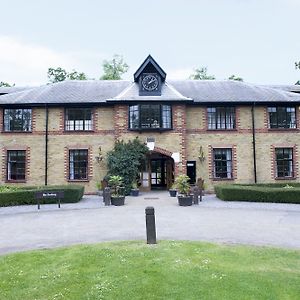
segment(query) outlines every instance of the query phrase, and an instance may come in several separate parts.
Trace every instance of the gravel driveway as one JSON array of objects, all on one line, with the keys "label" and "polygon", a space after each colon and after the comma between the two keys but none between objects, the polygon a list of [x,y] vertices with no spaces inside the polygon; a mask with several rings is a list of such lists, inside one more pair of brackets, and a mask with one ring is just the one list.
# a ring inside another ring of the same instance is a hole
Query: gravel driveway
[{"label": "gravel driveway", "polygon": [[49,248],[74,244],[91,243],[119,240],[145,240],[145,207],[154,206],[156,214],[157,239],[186,240],[196,240],[223,243],[262,245],[300,249],[300,205],[284,204],[229,202],[220,201],[213,195],[206,195],[200,204],[189,207],[179,207],[176,198],[169,197],[167,192],[145,193],[138,197],[126,197],[126,205],[121,207],[110,206],[105,207],[100,196],[85,196],[81,203],[71,204],[62,204],[61,210],[55,205],[43,205],[39,211],[36,206],[24,206],[0,208],[0,254],[31,249]]}]

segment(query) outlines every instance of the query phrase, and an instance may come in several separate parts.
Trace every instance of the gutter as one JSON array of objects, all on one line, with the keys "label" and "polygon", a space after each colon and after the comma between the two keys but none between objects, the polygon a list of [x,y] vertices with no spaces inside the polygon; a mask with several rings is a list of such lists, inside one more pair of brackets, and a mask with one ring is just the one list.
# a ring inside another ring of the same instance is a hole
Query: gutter
[{"label": "gutter", "polygon": [[253,153],[253,164],[254,178],[254,182],[257,183],[257,172],[256,155],[256,147],[255,124],[255,103],[254,101],[251,109],[252,121],[252,135]]},{"label": "gutter", "polygon": [[48,182],[48,119],[49,115],[48,106],[49,105],[45,104],[45,113],[46,117],[45,124],[45,186],[47,186]]}]

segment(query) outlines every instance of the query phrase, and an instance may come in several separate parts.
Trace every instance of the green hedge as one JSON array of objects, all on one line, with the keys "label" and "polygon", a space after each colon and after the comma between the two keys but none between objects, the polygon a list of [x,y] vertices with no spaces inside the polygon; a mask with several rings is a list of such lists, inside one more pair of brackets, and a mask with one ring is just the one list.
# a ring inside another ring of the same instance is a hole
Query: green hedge
[{"label": "green hedge", "polygon": [[255,184],[251,185],[235,184],[221,184],[215,186],[215,192],[217,197],[223,200],[228,201],[237,201],[260,202],[289,203],[295,203],[300,204],[300,183],[290,183],[286,184],[279,183],[281,184]]},{"label": "green hedge", "polygon": [[[62,186],[52,186],[24,187],[4,187],[0,188],[0,207],[9,206],[22,205],[37,204],[37,200],[35,198],[35,193],[38,191],[43,191],[47,192],[56,191],[64,191],[64,197],[61,201],[61,203],[74,203],[80,201],[83,196],[84,192],[84,187],[76,185],[64,185]],[[45,204],[56,203],[57,199],[46,198],[41,200],[41,204]],[[9,191],[7,190],[12,189]]]}]

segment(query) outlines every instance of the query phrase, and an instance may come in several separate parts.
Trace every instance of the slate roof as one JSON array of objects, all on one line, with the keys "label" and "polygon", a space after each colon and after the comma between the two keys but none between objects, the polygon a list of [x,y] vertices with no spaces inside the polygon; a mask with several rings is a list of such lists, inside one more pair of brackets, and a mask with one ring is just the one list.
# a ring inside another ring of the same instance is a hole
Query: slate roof
[{"label": "slate roof", "polygon": [[300,85],[262,85],[263,87],[267,87],[281,90],[291,92],[300,93]]},{"label": "slate roof", "polygon": [[30,87],[18,87],[12,86],[14,87],[0,87],[0,95],[13,93],[16,92],[22,91],[28,89],[32,88]]},{"label": "slate roof", "polygon": [[86,81],[66,81],[23,90],[0,96],[0,105],[16,104],[17,105],[43,105],[46,103],[54,105],[71,104],[97,103],[135,101],[193,101],[196,103],[228,103],[235,102],[239,103],[268,102],[278,103],[283,102],[296,102],[300,103],[300,94],[288,92],[281,89],[255,85],[236,81],[220,81],[210,80],[206,81],[198,80],[193,80],[171,81],[163,83],[161,96],[139,96],[139,91],[138,84],[130,81],[114,81],[88,80]]},{"label": "slate roof", "polygon": [[218,102],[222,103],[227,102],[239,102],[243,103],[258,102],[300,102],[300,95],[284,91],[263,86],[259,86],[237,81],[225,80],[227,81],[205,80],[183,80],[179,81],[168,81],[172,86],[182,94],[187,97],[192,98],[196,102]]},{"label": "slate roof", "polygon": [[67,104],[98,103],[105,102],[109,98],[113,97],[129,86],[131,82],[127,81],[94,80],[79,81],[73,80],[75,81],[66,81],[42,86],[19,92],[1,96],[0,99],[0,104],[24,104],[22,105],[31,104]]},{"label": "slate roof", "polygon": [[130,101],[136,102],[137,101],[156,101],[160,102],[165,101],[193,101],[192,99],[184,96],[173,87],[167,83],[163,84],[162,83],[161,95],[159,96],[139,96],[139,84],[134,82],[126,89],[124,90],[118,95],[117,96],[107,100],[109,102]]}]

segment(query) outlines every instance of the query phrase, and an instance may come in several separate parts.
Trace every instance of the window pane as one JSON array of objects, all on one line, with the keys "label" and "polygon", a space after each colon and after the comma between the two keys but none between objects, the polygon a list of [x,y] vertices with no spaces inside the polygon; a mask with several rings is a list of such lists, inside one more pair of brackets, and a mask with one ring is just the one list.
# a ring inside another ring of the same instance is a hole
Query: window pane
[{"label": "window pane", "polygon": [[70,131],[83,131],[92,130],[93,125],[92,122],[92,110],[89,108],[69,108],[71,109],[66,109],[65,116],[65,130]]},{"label": "window pane", "polygon": [[140,105],[141,126],[141,128],[159,128],[161,127],[160,120],[160,105]]},{"label": "window pane", "polygon": [[88,150],[70,150],[69,155],[69,179],[74,180],[81,180],[88,179]]},{"label": "window pane", "polygon": [[223,130],[228,129],[234,129],[235,127],[235,109],[232,107],[209,107],[208,109],[207,107],[208,125],[208,129],[219,129]]},{"label": "window pane", "polygon": [[140,127],[139,122],[139,107],[138,105],[134,105],[129,107],[129,128],[134,129],[136,129]]},{"label": "window pane", "polygon": [[163,128],[170,129],[172,127],[171,124],[171,107],[168,105],[162,105],[162,114]]},{"label": "window pane", "polygon": [[232,150],[230,149],[215,149],[213,150],[214,156],[214,177],[217,178],[232,178]]},{"label": "window pane", "polygon": [[277,177],[293,177],[293,149],[291,148],[276,148],[275,151],[276,158],[277,172]]},{"label": "window pane", "polygon": [[25,162],[26,154],[25,150],[14,150],[12,151],[8,151],[7,154],[7,179],[10,180],[25,180]]},{"label": "window pane", "polygon": [[4,131],[31,131],[31,122],[32,110],[30,109],[5,109],[4,112]]},{"label": "window pane", "polygon": [[172,129],[172,111],[170,105],[152,104],[142,104],[140,105],[133,105],[129,106],[129,129],[158,129],[162,128],[167,129]]},{"label": "window pane", "polygon": [[296,128],[296,112],[295,107],[268,107],[269,119],[269,127],[272,128]]}]

